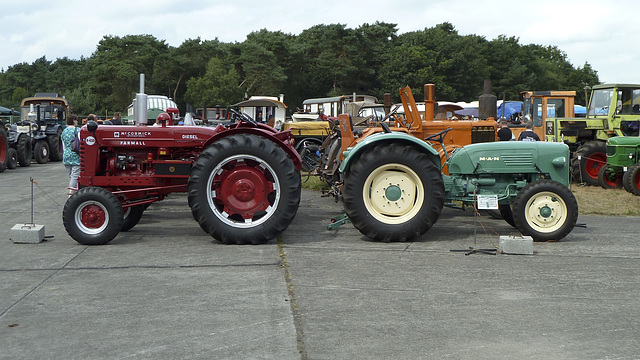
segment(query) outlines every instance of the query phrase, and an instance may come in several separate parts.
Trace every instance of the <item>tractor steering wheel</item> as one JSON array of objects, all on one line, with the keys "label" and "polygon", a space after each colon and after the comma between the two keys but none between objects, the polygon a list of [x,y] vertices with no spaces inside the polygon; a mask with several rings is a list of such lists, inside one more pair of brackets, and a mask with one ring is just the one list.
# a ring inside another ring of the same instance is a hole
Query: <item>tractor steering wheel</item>
[{"label": "tractor steering wheel", "polygon": [[[452,130],[452,128],[448,128],[435,134],[428,136],[424,139],[426,141],[436,139],[434,140],[440,143],[443,143],[444,138],[448,132]],[[437,138],[437,139],[434,138],[438,137]]]},{"label": "tractor steering wheel", "polygon": [[238,119],[240,119],[240,121],[245,122],[257,127],[258,123],[247,114],[234,109],[230,109],[230,112],[234,115],[233,118]]}]

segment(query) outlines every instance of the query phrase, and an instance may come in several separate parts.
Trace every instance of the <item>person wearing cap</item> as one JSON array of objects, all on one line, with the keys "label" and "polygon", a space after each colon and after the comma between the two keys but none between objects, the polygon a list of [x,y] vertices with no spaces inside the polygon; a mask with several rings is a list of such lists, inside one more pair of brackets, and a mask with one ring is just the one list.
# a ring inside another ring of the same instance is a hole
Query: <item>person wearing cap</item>
[{"label": "person wearing cap", "polygon": [[533,131],[533,123],[532,121],[528,121],[525,125],[526,130],[519,134],[518,141],[540,141],[540,139],[538,135]]},{"label": "person wearing cap", "polygon": [[513,134],[511,130],[508,126],[506,119],[502,119],[501,121],[500,119],[500,128],[497,133],[498,139],[498,141],[510,141],[514,139],[514,138]]}]

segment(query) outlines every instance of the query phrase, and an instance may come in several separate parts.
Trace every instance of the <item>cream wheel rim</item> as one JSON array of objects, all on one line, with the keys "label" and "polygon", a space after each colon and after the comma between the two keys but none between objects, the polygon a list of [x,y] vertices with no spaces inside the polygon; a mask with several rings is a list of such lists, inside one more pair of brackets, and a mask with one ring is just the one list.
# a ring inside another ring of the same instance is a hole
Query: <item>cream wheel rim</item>
[{"label": "cream wheel rim", "polygon": [[366,179],[363,189],[363,194],[364,204],[369,213],[376,219],[381,222],[388,224],[401,224],[406,222],[413,218],[421,210],[424,199],[424,187],[418,175],[409,167],[401,164],[394,163],[390,164],[386,164],[374,170]]},{"label": "cream wheel rim", "polygon": [[538,232],[545,233],[551,233],[561,228],[566,220],[568,211],[567,206],[560,196],[551,192],[541,192],[527,200],[525,211],[526,220],[531,228]]}]

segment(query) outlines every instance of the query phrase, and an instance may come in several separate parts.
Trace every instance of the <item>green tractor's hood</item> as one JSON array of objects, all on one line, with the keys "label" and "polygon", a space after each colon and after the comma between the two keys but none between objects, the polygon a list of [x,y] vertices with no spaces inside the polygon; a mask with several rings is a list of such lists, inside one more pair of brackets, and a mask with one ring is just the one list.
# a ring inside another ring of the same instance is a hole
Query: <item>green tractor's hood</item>
[{"label": "green tractor's hood", "polygon": [[640,137],[633,137],[619,136],[617,137],[613,137],[608,139],[608,145],[615,146],[630,146],[634,147],[636,146],[640,146]]},{"label": "green tractor's hood", "polygon": [[569,149],[567,145],[562,143],[503,141],[505,142],[485,143],[468,145],[455,151],[447,163],[450,175],[477,174],[497,174],[540,173],[550,175],[551,179],[568,186],[569,180]]}]

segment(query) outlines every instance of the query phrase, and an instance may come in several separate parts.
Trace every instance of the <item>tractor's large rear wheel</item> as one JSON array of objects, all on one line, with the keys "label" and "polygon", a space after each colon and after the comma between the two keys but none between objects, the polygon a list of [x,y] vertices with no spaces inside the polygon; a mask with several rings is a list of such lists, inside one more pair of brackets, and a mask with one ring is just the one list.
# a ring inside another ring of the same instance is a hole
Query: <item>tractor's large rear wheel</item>
[{"label": "tractor's large rear wheel", "polygon": [[289,226],[295,216],[299,205],[301,193],[301,180],[292,160],[277,144],[263,137],[249,134],[234,134],[215,142],[202,152],[193,166],[188,183],[188,201],[194,217],[203,230],[224,244],[261,244],[277,236]]},{"label": "tractor's large rear wheel", "polygon": [[142,216],[145,209],[145,205],[139,205],[135,206],[127,207],[124,211],[123,225],[120,231],[125,232],[133,228],[140,220]]},{"label": "tractor's large rear wheel", "polygon": [[344,208],[354,226],[364,235],[377,241],[389,242],[396,241],[411,241],[428,231],[438,219],[444,203],[444,187],[441,173],[436,166],[427,155],[413,147],[399,144],[380,144],[368,150],[352,163],[345,175],[343,194]]},{"label": "tractor's large rear wheel", "polygon": [[50,149],[48,141],[44,139],[40,139],[42,140],[37,140],[35,145],[34,148],[34,153],[35,159],[38,164],[44,164],[48,162],[49,161]]},{"label": "tractor's large rear wheel", "polygon": [[106,244],[115,238],[122,229],[124,218],[124,213],[120,202],[114,194],[104,188],[96,187],[86,187],[80,189],[66,201],[63,211],[63,223],[68,234],[77,242],[86,245],[101,245]]},{"label": "tractor's large rear wheel", "polygon": [[624,185],[625,190],[637,196],[640,196],[640,164],[636,164],[636,165],[629,167],[625,173],[622,180]]},{"label": "tractor's large rear wheel", "polygon": [[11,148],[8,145],[8,138],[4,127],[1,121],[0,124],[0,172],[4,171],[8,166],[9,154],[7,150]]},{"label": "tractor's large rear wheel", "polygon": [[16,145],[17,156],[18,162],[21,167],[27,167],[31,165],[31,160],[33,155],[31,139],[28,134],[23,134],[19,136],[18,141]]},{"label": "tractor's large rear wheel", "polygon": [[573,156],[571,163],[571,167],[573,180],[579,183],[584,183],[587,185],[598,186],[598,175],[601,168],[607,164],[606,151],[606,143],[599,141],[589,141],[578,147]]},{"label": "tractor's large rear wheel", "polygon": [[63,155],[63,144],[60,137],[62,130],[60,127],[56,134],[47,135],[48,140],[50,149],[50,154],[49,161],[62,161]]},{"label": "tractor's large rear wheel", "polygon": [[560,240],[570,233],[576,224],[578,213],[578,204],[573,194],[568,188],[557,182],[550,180],[540,180],[529,184],[522,189],[515,198],[513,205],[513,211],[515,226],[523,235],[529,235],[536,241]]}]

